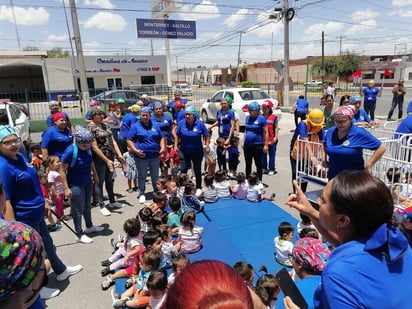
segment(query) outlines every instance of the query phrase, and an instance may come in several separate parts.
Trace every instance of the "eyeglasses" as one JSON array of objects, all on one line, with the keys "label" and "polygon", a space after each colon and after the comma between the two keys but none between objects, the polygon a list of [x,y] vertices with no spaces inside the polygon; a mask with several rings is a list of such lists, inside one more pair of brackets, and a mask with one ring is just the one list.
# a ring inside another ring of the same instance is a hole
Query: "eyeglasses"
[{"label": "eyeglasses", "polygon": [[25,300],[25,304],[29,303],[37,296],[39,292],[43,287],[47,286],[48,282],[48,276],[45,268],[41,268],[40,270],[39,268],[39,272],[44,272],[43,280],[42,281],[41,285],[36,288],[31,290],[32,291],[32,295],[30,297],[26,302]]},{"label": "eyeglasses", "polygon": [[9,147],[13,145],[19,145],[21,142],[21,138],[19,137],[11,140],[3,141],[1,143],[6,146]]},{"label": "eyeglasses", "polygon": [[335,119],[334,122],[339,125],[343,125],[348,123],[350,120],[351,119],[345,119],[339,120]]}]

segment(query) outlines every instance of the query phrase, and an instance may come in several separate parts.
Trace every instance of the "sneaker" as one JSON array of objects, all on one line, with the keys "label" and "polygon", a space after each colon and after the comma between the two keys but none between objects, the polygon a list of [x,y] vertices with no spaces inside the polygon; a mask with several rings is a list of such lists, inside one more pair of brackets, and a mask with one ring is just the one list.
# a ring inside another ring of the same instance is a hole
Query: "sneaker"
[{"label": "sneaker", "polygon": [[129,297],[127,297],[125,298],[116,300],[112,303],[112,307],[115,309],[126,308],[126,303],[129,299]]},{"label": "sneaker", "polygon": [[271,195],[271,199],[272,201],[275,200],[276,196],[276,193],[272,193]]},{"label": "sneaker", "polygon": [[140,195],[139,199],[139,203],[142,204],[144,204],[146,201],[145,195],[141,194],[143,195]]},{"label": "sneaker", "polygon": [[95,226],[93,225],[92,227],[88,228],[86,228],[85,233],[88,234],[92,233],[101,232],[104,230],[104,227],[100,226]]},{"label": "sneaker", "polygon": [[195,194],[198,198],[202,193],[201,189],[197,189]]},{"label": "sneaker", "polygon": [[68,277],[73,275],[76,274],[82,270],[82,266],[80,265],[77,265],[73,266],[67,266],[64,272],[56,276],[56,280],[59,281],[63,281],[67,279]]},{"label": "sneaker", "polygon": [[107,259],[101,262],[101,266],[109,266],[113,263],[109,260]]},{"label": "sneaker", "polygon": [[137,283],[137,278],[133,277],[131,277],[127,279],[124,284],[126,290],[127,289],[128,289],[133,286],[133,284]]},{"label": "sneaker", "polygon": [[111,277],[109,276],[102,282],[101,287],[103,291],[104,291],[108,289],[116,283],[111,279]]},{"label": "sneaker", "polygon": [[66,222],[72,220],[72,216],[70,215],[64,215],[61,219]]},{"label": "sneaker", "polygon": [[108,206],[108,207],[113,208],[122,208],[126,206],[125,204],[117,202],[112,202],[114,203],[110,203]]},{"label": "sneaker", "polygon": [[126,190],[129,194],[130,193],[134,192],[133,188],[129,188]]},{"label": "sneaker", "polygon": [[42,287],[40,290],[40,298],[43,300],[45,300],[53,298],[59,295],[60,294],[60,290],[59,289],[55,289],[46,287]]},{"label": "sneaker", "polygon": [[106,216],[110,216],[111,214],[111,212],[105,207],[100,207],[100,211],[102,214],[102,215]]},{"label": "sneaker", "polygon": [[268,173],[269,177],[270,176],[277,174],[277,171],[270,170]]},{"label": "sneaker", "polygon": [[101,275],[102,277],[106,276],[110,274],[113,274],[114,272],[114,270],[110,270],[110,268],[108,267],[104,267],[101,271]]},{"label": "sneaker", "polygon": [[264,187],[263,183],[259,183],[258,186],[259,189],[263,190],[264,188]]},{"label": "sneaker", "polygon": [[84,234],[79,237],[77,239],[78,242],[86,244],[93,243],[94,241],[93,239]]}]

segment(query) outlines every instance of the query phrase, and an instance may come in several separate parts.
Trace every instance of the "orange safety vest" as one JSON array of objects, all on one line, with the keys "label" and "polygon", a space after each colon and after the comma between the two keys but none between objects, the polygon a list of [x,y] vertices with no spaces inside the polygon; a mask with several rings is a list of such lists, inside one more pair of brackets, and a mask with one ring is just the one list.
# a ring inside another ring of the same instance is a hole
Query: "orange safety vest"
[{"label": "orange safety vest", "polygon": [[[300,140],[298,135],[294,141],[293,146],[291,152],[291,157],[295,160],[301,160],[305,158],[306,154],[306,146],[304,150],[302,144],[302,141]],[[322,129],[322,127],[311,127],[309,120],[304,120],[307,130],[309,138],[309,141],[315,143],[320,143],[319,133]],[[316,145],[311,145],[313,153],[317,155],[318,146]],[[302,145],[299,145],[299,153],[298,150],[298,145],[299,141]],[[312,129],[312,131],[309,130]]]}]

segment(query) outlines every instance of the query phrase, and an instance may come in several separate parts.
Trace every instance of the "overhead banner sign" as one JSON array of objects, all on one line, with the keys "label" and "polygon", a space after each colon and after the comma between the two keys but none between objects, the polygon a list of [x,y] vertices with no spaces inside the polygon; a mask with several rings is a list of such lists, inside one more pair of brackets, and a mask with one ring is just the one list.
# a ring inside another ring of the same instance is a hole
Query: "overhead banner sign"
[{"label": "overhead banner sign", "polygon": [[137,31],[137,38],[156,39],[190,39],[192,40],[196,39],[196,21],[174,20],[152,19],[136,19]]}]

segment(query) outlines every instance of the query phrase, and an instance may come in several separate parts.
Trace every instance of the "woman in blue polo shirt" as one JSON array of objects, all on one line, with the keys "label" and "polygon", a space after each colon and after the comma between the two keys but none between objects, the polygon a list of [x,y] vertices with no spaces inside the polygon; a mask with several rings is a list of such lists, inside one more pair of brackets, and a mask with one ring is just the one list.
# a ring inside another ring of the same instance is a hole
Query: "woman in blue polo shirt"
[{"label": "woman in blue polo shirt", "polygon": [[266,118],[260,114],[260,105],[255,101],[248,104],[248,108],[249,114],[245,120],[244,145],[243,143],[245,162],[246,167],[245,170],[246,178],[249,178],[250,174],[252,170],[252,160],[254,160],[259,181],[262,181],[262,163],[263,153],[266,153],[268,150],[268,138],[269,138]]},{"label": "woman in blue polo shirt", "polygon": [[60,158],[64,151],[68,146],[72,144],[73,140],[72,132],[67,126],[67,119],[64,113],[58,112],[53,114],[52,119],[54,125],[50,127],[43,133],[41,142],[42,154],[43,160],[46,160],[48,156],[52,155],[56,155]]},{"label": "woman in blue polo shirt", "polygon": [[21,140],[17,135],[13,128],[7,125],[0,125],[0,181],[2,182],[6,200],[5,207],[2,211],[6,220],[22,222],[32,227],[41,235],[48,258],[54,271],[57,275],[56,280],[61,281],[66,280],[68,277],[77,273],[82,269],[82,265],[70,266],[66,266],[57,255],[54,244],[44,219],[45,213],[45,201],[41,190],[39,177],[35,168],[29,164],[23,155],[19,151]]},{"label": "woman in blue polo shirt", "polygon": [[218,136],[225,138],[225,145],[230,145],[230,140],[233,135],[235,126],[235,116],[233,111],[229,107],[228,98],[222,98],[220,102],[221,108],[217,111],[216,122],[212,124],[209,128],[210,129],[218,125]]},{"label": "woman in blue polo shirt", "polygon": [[[61,160],[62,163],[61,172],[62,181],[65,189],[65,196],[72,200],[73,214],[73,220],[78,239],[77,240],[82,243],[92,243],[93,239],[88,237],[86,234],[103,231],[105,229],[100,226],[94,226],[92,222],[91,211],[92,181],[91,174],[93,172],[94,181],[99,182],[98,175],[93,162],[91,144],[93,140],[93,135],[86,129],[79,125],[75,126],[75,143],[68,147],[63,154]],[[86,229],[82,230],[82,218],[83,216],[86,224]]]},{"label": "woman in blue polo shirt", "polygon": [[[325,150],[324,153],[323,163],[324,167],[328,167],[328,178],[331,179],[344,170],[371,170],[372,166],[382,157],[385,151],[385,146],[375,137],[370,133],[364,129],[356,126],[352,123],[353,113],[352,108],[345,106],[340,106],[334,113],[335,126],[330,128],[327,132],[323,141]],[[363,157],[363,149],[376,150],[371,158],[365,163]]]},{"label": "woman in blue polo shirt", "polygon": [[127,143],[134,153],[138,174],[139,201],[142,205],[146,201],[145,194],[147,172],[149,168],[152,183],[155,191],[157,191],[156,184],[159,174],[160,160],[160,156],[164,156],[166,149],[166,139],[163,137],[159,127],[150,117],[150,107],[143,107],[140,111],[140,119],[132,125],[127,138]]},{"label": "woman in blue polo shirt", "polygon": [[178,154],[180,149],[180,156],[182,157],[180,169],[182,173],[186,173],[188,169],[192,166],[196,179],[196,187],[199,191],[202,185],[201,172],[201,165],[203,157],[203,145],[205,145],[206,153],[209,153],[209,136],[208,131],[204,123],[198,118],[196,109],[192,106],[186,108],[185,115],[185,119],[179,122],[176,129],[175,150]]},{"label": "woman in blue polo shirt", "polygon": [[126,114],[122,117],[122,119],[118,136],[118,145],[122,154],[126,152],[127,152],[127,139],[129,132],[129,131],[132,126],[139,118],[140,105],[136,104],[134,104],[128,108],[130,112]]}]

